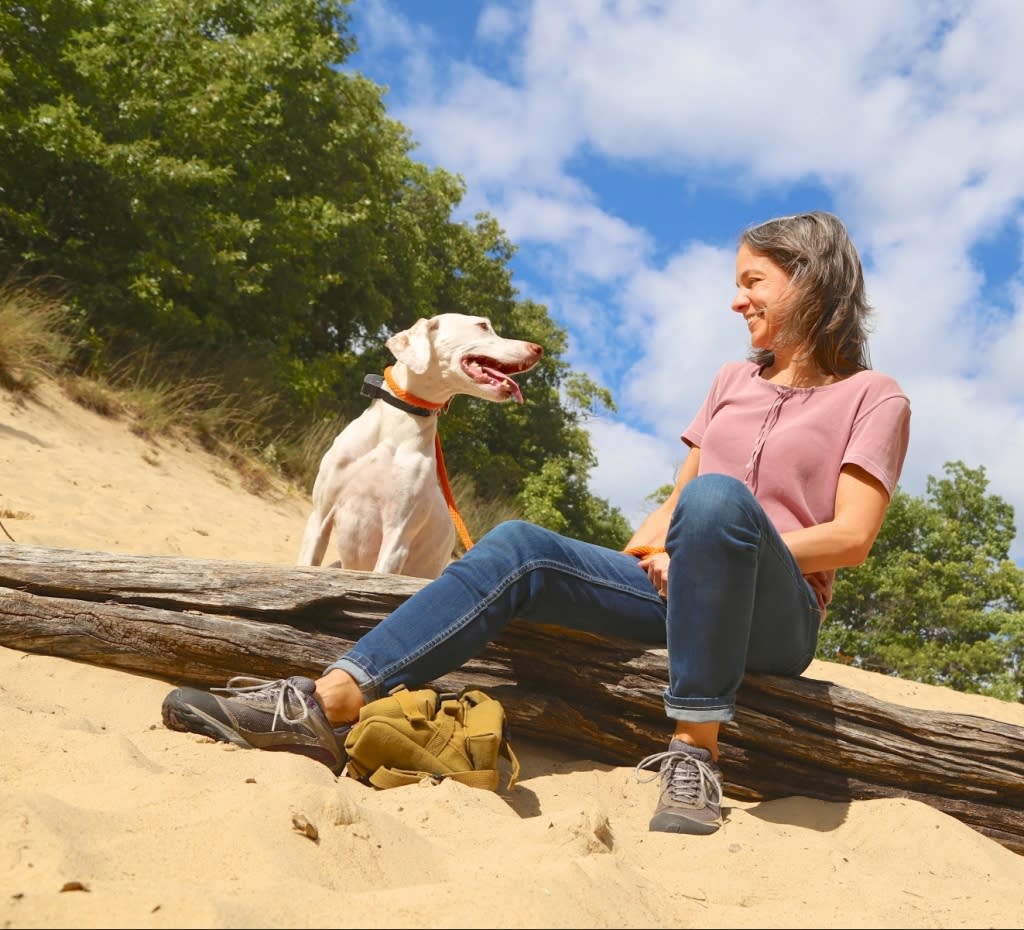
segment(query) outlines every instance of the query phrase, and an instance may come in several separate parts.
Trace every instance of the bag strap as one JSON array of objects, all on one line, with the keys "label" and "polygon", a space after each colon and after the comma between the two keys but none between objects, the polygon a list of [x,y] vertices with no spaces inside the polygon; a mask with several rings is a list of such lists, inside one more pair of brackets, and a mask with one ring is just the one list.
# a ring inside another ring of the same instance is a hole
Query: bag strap
[{"label": "bag strap", "polygon": [[[369,783],[378,788],[395,787],[418,783],[425,780],[429,780],[438,783],[443,780],[450,779],[474,787],[497,791],[500,786],[500,772],[496,770],[474,770],[440,775],[422,771],[415,771],[381,767],[368,777]],[[507,740],[502,740],[501,753],[511,763],[512,769],[509,775],[507,789],[513,788],[517,782],[520,772],[520,764]]]},{"label": "bag strap", "polygon": [[[502,755],[511,763],[512,769],[509,779],[508,786],[510,790],[517,782],[520,772],[520,763],[513,750],[511,744],[503,733],[500,750]],[[494,700],[491,696],[482,691],[475,689],[467,689],[462,692],[461,697],[475,705]]]},{"label": "bag strap", "polygon": [[435,775],[427,772],[403,770],[395,768],[386,768],[382,766],[369,776],[370,785],[382,789],[409,785],[427,781],[438,783],[443,780],[452,780],[476,788],[482,788],[494,791],[499,788],[500,776],[498,770],[476,770],[440,775]]},{"label": "bag strap", "polygon": [[[438,697],[439,709],[433,720],[435,727],[433,735],[424,748],[430,754],[439,756],[442,749],[450,743],[454,736],[458,717],[461,709],[458,700],[444,695]],[[391,694],[398,702],[405,716],[414,726],[418,723],[432,722],[423,712],[412,691],[398,689]]]},{"label": "bag strap", "polygon": [[395,688],[390,694],[399,704],[404,715],[412,722],[427,721],[428,719],[424,714],[415,698],[414,693],[403,685]]},{"label": "bag strap", "polygon": [[512,769],[509,776],[508,787],[510,789],[517,783],[520,772],[520,764],[508,740],[503,738],[501,748],[501,754],[510,762]]}]

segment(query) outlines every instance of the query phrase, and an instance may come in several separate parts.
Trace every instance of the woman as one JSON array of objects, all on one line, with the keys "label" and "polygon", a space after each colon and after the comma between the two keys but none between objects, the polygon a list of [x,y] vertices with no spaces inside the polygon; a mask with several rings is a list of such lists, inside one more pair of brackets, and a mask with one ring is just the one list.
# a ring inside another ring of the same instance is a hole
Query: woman
[{"label": "woman", "polygon": [[661,789],[650,830],[709,835],[721,825],[722,776],[717,764],[719,725],[734,718],[736,695],[746,671],[798,676],[812,661],[837,568],[861,564],[871,550],[899,478],[909,441],[910,402],[893,379],[870,369],[866,343],[867,305],[860,257],[839,218],[820,212],[770,220],[741,234],[736,259],[736,293],[731,306],[747,325],[751,348],[748,361],[726,363],[717,374],[702,406],[680,438],[690,448],[670,497],[644,521],[623,553],[568,538],[519,520],[501,524],[362,638],[315,681],[300,677],[218,689],[222,696],[192,689],[177,689],[164,700],[164,724],[247,746],[302,752],[340,770],[344,764],[343,734],[363,705],[400,684],[422,684],[444,675],[484,649],[513,618],[668,645],[669,676],[663,706],[675,729],[667,749],[639,762],[637,772],[657,766]]}]

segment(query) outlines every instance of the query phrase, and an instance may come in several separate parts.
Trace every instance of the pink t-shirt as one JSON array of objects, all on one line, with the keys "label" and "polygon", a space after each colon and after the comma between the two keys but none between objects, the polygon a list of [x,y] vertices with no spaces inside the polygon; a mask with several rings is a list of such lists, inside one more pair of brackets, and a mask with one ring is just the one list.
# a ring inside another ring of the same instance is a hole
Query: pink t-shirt
[{"label": "pink t-shirt", "polygon": [[[846,464],[858,465],[880,481],[891,496],[899,479],[909,443],[910,401],[893,378],[869,369],[829,385],[810,388],[781,387],[761,378],[755,362],[729,362],[720,369],[699,412],[681,436],[684,443],[701,448],[699,473],[727,474],[746,483],[780,533],[832,520],[840,468]],[[823,612],[831,600],[835,570],[805,576],[816,592]]]}]

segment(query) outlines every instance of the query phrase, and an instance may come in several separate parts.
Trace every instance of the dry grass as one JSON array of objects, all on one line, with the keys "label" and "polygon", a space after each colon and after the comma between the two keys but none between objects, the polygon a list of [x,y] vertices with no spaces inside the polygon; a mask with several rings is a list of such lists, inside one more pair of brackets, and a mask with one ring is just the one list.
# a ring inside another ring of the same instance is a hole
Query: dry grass
[{"label": "dry grass", "polygon": [[41,380],[53,377],[64,367],[71,355],[71,341],[64,331],[66,310],[59,299],[46,296],[40,290],[13,280],[0,284],[0,386],[10,391],[30,395]]},{"label": "dry grass", "polygon": [[72,374],[68,374],[62,380],[62,385],[66,394],[79,405],[110,419],[117,419],[127,414],[128,410],[123,400],[114,389],[94,379]]},{"label": "dry grass", "polygon": [[[492,501],[481,498],[477,495],[474,483],[471,478],[465,475],[449,475],[449,481],[455,504],[471,538],[474,543],[487,532],[503,521],[522,518],[522,512],[508,501]],[[459,539],[455,545],[460,555],[464,550]]]},{"label": "dry grass", "polygon": [[272,407],[272,398],[241,398],[226,392],[215,378],[174,379],[163,375],[160,370],[146,365],[126,365],[114,379],[116,394],[131,418],[131,428],[137,435],[149,439],[167,435],[197,442],[210,453],[230,464],[241,477],[243,486],[254,495],[268,497],[281,485],[282,477],[276,458],[274,443],[266,439],[263,414]]},{"label": "dry grass", "polygon": [[240,474],[245,487],[256,495],[269,495],[283,483],[276,449],[284,443],[268,440],[264,415],[272,408],[273,398],[240,398],[225,391],[214,377],[188,378],[175,371],[172,362],[160,362],[143,355],[127,358],[101,372],[78,373],[72,369],[72,337],[68,331],[67,310],[59,299],[48,297],[34,285],[9,283],[0,287],[0,388],[29,397],[43,380],[53,380],[79,405],[111,419],[124,420],[134,433],[149,440],[167,436],[195,442],[232,465]]},{"label": "dry grass", "polygon": [[300,488],[311,491],[318,472],[321,459],[336,437],[345,427],[348,421],[343,417],[337,416],[322,420],[303,433],[297,440],[289,444],[283,444],[277,452],[278,464]]}]

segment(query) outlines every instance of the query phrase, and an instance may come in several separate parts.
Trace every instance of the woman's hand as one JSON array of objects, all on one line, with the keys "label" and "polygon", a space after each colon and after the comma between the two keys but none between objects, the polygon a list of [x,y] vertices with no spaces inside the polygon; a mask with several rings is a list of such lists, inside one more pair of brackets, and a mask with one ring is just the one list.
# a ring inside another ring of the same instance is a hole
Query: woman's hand
[{"label": "woman's hand", "polygon": [[666,552],[660,551],[641,558],[638,563],[641,568],[645,570],[654,588],[663,598],[667,596],[667,583],[670,558]]},{"label": "woman's hand", "polygon": [[640,567],[645,571],[655,589],[662,597],[666,597],[669,560],[664,548],[669,523],[679,497],[686,484],[696,476],[699,470],[700,448],[693,445],[680,468],[675,486],[669,496],[646,518],[623,551],[638,558]]}]

